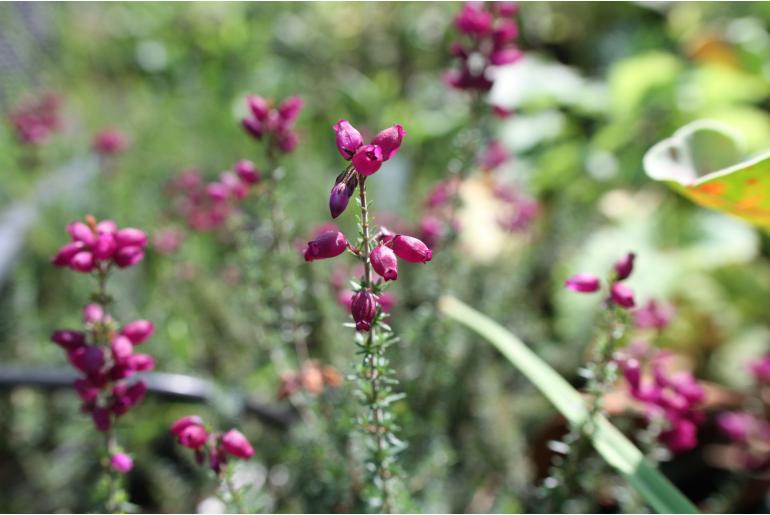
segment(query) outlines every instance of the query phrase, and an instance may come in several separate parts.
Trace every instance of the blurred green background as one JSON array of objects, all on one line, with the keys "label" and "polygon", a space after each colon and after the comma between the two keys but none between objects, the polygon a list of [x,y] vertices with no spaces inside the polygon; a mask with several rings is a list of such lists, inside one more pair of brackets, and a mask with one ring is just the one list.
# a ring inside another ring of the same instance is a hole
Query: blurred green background
[{"label": "blurred green background", "polygon": [[[547,439],[558,437],[565,427],[544,400],[484,342],[438,317],[432,301],[448,291],[509,327],[577,386],[598,303],[562,290],[564,278],[577,271],[603,273],[625,250],[636,251],[638,268],[630,281],[639,301],[664,298],[677,305],[678,318],[658,343],[687,355],[700,378],[737,391],[749,384],[741,364],[770,347],[770,239],[745,223],[700,208],[647,178],[641,167],[644,151],[688,122],[706,116],[732,125],[754,153],[770,146],[770,3],[522,3],[519,21],[525,60],[503,70],[489,98],[516,111],[512,117],[492,122],[493,131],[514,157],[497,173],[541,202],[541,213],[529,231],[509,236],[485,226],[466,226],[455,267],[439,258],[426,267],[406,266],[392,290],[398,301],[391,322],[402,341],[389,352],[406,397],[396,408],[408,448],[400,457],[410,498],[403,509],[431,512],[538,511],[536,487],[548,469]],[[398,216],[409,228],[419,223],[425,194],[452,167],[458,136],[469,121],[469,98],[441,84],[459,3],[116,3],[11,3],[0,5],[0,108],[6,116],[26,97],[50,91],[62,97],[65,128],[40,149],[39,167],[24,166],[25,153],[8,124],[0,125],[0,207],[6,209],[47,196],[10,269],[0,280],[0,363],[4,367],[67,368],[61,351],[47,340],[54,328],[78,326],[90,279],[50,266],[49,259],[66,239],[64,224],[88,213],[151,232],[182,225],[170,214],[164,185],[183,168],[197,167],[211,180],[242,157],[263,165],[262,150],[238,127],[246,93],[278,98],[299,94],[306,102],[297,124],[301,145],[287,160],[279,194],[299,239],[309,240],[314,227],[328,220],[326,195],[341,166],[330,126],[341,117],[373,132],[398,122],[408,131],[399,155],[371,180],[376,217]],[[276,429],[241,411],[225,392],[242,391],[279,410],[289,409],[276,395],[280,372],[269,357],[273,340],[260,338],[253,327],[270,318],[273,298],[252,298],[237,273],[240,257],[233,232],[188,233],[180,250],[169,256],[150,250],[142,265],[117,275],[111,285],[120,319],[149,318],[158,328],[145,350],[156,356],[160,371],[189,374],[216,382],[222,400],[208,405],[169,402],[152,396],[124,419],[119,435],[138,463],[128,480],[131,501],[141,511],[197,511],[217,486],[166,433],[171,420],[195,412],[224,427],[239,426],[255,444],[256,458],[243,467],[258,510],[312,512],[361,510],[354,483],[356,451],[346,439],[356,407],[348,387],[326,392],[316,401],[320,419]],[[87,488],[98,474],[91,421],[80,414],[72,391],[4,385],[0,397],[0,512],[92,511]],[[348,373],[355,358],[352,337],[328,280],[334,265],[322,262],[306,265],[300,255],[279,265],[299,270],[313,356]],[[664,470],[692,499],[701,502],[730,491],[731,477],[708,458],[708,445],[719,438],[707,422],[699,449],[663,465]],[[131,137],[131,148],[116,158],[114,173],[99,173],[89,146],[94,133],[115,126]],[[755,478],[750,492],[730,497],[734,509],[764,510],[765,480]],[[627,508],[622,501],[585,498],[571,509],[614,511]],[[61,189],[39,191],[46,176],[71,172]],[[351,214],[339,223],[349,235],[356,227]],[[466,205],[468,211],[485,209],[483,201]]]}]

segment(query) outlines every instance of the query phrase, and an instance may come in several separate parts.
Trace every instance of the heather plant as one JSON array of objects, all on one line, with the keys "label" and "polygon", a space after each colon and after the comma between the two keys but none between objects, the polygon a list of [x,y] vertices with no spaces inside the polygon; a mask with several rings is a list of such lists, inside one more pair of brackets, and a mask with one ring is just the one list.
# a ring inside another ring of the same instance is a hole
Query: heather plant
[{"label": "heather plant", "polygon": [[68,361],[80,375],[72,384],[82,402],[81,411],[91,417],[95,429],[104,435],[104,447],[100,455],[104,470],[100,491],[104,491],[104,508],[109,512],[123,511],[128,501],[120,477],[133,469],[133,458],[123,450],[118,440],[117,424],[120,418],[141,402],[147,390],[147,383],[142,379],[130,380],[135,374],[153,369],[155,361],[151,355],[134,352],[134,347],[144,343],[154,332],[154,324],[147,320],[138,320],[120,325],[109,311],[113,299],[106,289],[111,272],[137,265],[143,258],[148,239],[143,231],[133,228],[120,228],[111,220],[97,221],[93,216],[87,216],[84,222],[76,221],[66,226],[71,240],[58,251],[52,261],[55,266],[67,267],[76,272],[90,275],[96,280],[96,287],[83,311],[84,330],[64,329],[53,332],[51,340],[66,351]]}]

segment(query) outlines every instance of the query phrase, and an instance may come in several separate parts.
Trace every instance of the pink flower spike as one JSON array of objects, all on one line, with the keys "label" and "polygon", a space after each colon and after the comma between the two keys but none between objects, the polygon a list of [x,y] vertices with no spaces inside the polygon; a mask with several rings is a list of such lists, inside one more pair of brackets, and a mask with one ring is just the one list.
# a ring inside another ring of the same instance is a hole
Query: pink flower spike
[{"label": "pink flower spike", "polygon": [[632,274],[634,267],[635,253],[631,252],[620,259],[615,263],[614,267],[616,274],[616,280],[623,280],[627,278]]},{"label": "pink flower spike", "polygon": [[372,142],[373,145],[379,146],[382,150],[383,160],[386,161],[394,157],[400,148],[403,138],[406,133],[402,126],[400,124],[396,124],[391,127],[385,129],[376,135]]},{"label": "pink flower spike", "polygon": [[624,283],[617,282],[612,285],[610,293],[610,297],[613,303],[624,308],[631,308],[635,306],[633,290]]},{"label": "pink flower spike", "polygon": [[352,163],[357,171],[362,175],[369,176],[377,172],[380,168],[384,160],[382,150],[378,145],[371,145],[360,146],[352,158]]},{"label": "pink flower spike", "polygon": [[399,258],[412,263],[426,263],[432,260],[432,250],[420,240],[411,236],[401,235],[396,235],[390,243],[394,252]]},{"label": "pink flower spike", "polygon": [[392,249],[381,244],[373,249],[370,254],[370,259],[372,267],[376,273],[385,279],[385,281],[395,280],[398,278],[397,263],[396,255]]},{"label": "pink flower spike", "polygon": [[336,134],[336,145],[339,152],[345,160],[349,160],[352,158],[358,148],[362,146],[363,142],[363,139],[359,131],[352,126],[347,120],[341,119],[333,126]]},{"label": "pink flower spike", "polygon": [[170,427],[170,432],[177,436],[186,428],[193,425],[203,426],[203,420],[198,416],[194,415],[190,415],[181,418],[175,421]]},{"label": "pink flower spike", "polygon": [[376,315],[377,301],[375,295],[366,290],[362,290],[354,294],[351,304],[351,313],[356,324],[356,330],[360,332],[366,332],[370,331],[372,323]]},{"label": "pink flower spike", "polygon": [[132,458],[128,455],[124,453],[117,453],[112,455],[111,460],[111,467],[116,471],[123,474],[128,473],[133,467],[133,462]]},{"label": "pink flower spike", "polygon": [[254,450],[249,442],[241,432],[235,429],[231,429],[222,436],[222,444],[224,451],[233,456],[242,459],[250,459],[254,454]]},{"label": "pink flower spike", "polygon": [[588,274],[580,273],[572,276],[565,281],[565,287],[573,291],[583,293],[590,293],[598,291],[600,287],[600,282],[598,277]]},{"label": "pink flower spike", "polygon": [[154,332],[155,327],[153,323],[147,320],[138,320],[129,323],[124,326],[121,331],[121,334],[127,337],[134,346],[142,343],[148,339]]},{"label": "pink flower spike", "polygon": [[341,254],[346,250],[348,243],[343,233],[339,231],[330,230],[320,234],[315,240],[308,242],[308,246],[304,252],[305,261],[311,261],[321,259],[333,258]]}]

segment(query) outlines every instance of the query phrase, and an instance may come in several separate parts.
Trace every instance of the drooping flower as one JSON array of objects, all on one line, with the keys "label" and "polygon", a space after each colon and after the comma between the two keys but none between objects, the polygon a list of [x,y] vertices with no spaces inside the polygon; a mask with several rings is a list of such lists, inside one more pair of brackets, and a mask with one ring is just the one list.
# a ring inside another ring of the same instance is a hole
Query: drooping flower
[{"label": "drooping flower", "polygon": [[400,148],[403,138],[406,133],[402,126],[400,124],[396,124],[391,127],[385,129],[376,135],[372,141],[372,144],[380,147],[382,151],[383,160],[386,161],[394,157]]},{"label": "drooping flower", "polygon": [[583,293],[590,293],[598,291],[600,287],[600,281],[598,277],[590,274],[579,273],[572,276],[565,281],[565,287],[573,291]]},{"label": "drooping flower", "polygon": [[327,231],[319,235],[316,239],[309,242],[304,252],[304,257],[306,261],[311,261],[321,259],[326,259],[335,257],[343,253],[349,245],[342,231]]},{"label": "drooping flower", "polygon": [[370,144],[362,146],[358,149],[352,158],[352,163],[355,168],[361,175],[368,176],[377,172],[380,168],[384,160],[382,149],[379,146]]},{"label": "drooping flower", "polygon": [[371,329],[371,325],[376,315],[377,305],[376,295],[366,290],[361,290],[353,295],[351,303],[351,313],[356,324],[357,331],[362,332],[367,332]]},{"label": "drooping flower", "polygon": [[370,254],[370,259],[373,270],[387,281],[396,280],[398,276],[396,255],[392,249],[384,245],[380,244],[373,249]]},{"label": "drooping flower", "polygon": [[114,453],[111,458],[111,467],[116,471],[123,474],[128,473],[133,467],[133,459],[128,455],[124,453]]},{"label": "drooping flower", "polygon": [[418,239],[410,236],[402,235],[396,235],[391,241],[389,245],[398,257],[412,263],[426,263],[432,260],[432,250],[424,243]]},{"label": "drooping flower", "polygon": [[344,159],[349,160],[353,157],[357,149],[363,145],[363,139],[359,131],[346,120],[340,119],[333,127],[336,133],[336,145],[339,152]]},{"label": "drooping flower", "polygon": [[611,286],[610,293],[610,298],[615,304],[624,308],[631,308],[635,306],[633,290],[624,283],[616,282]]},{"label": "drooping flower", "polygon": [[222,436],[222,446],[225,452],[235,457],[242,459],[250,459],[254,454],[254,450],[249,442],[241,432],[235,429],[231,429]]},{"label": "drooping flower", "polygon": [[620,281],[624,280],[630,276],[633,271],[635,255],[632,251],[623,257],[615,263],[614,267],[616,274],[616,280]]}]

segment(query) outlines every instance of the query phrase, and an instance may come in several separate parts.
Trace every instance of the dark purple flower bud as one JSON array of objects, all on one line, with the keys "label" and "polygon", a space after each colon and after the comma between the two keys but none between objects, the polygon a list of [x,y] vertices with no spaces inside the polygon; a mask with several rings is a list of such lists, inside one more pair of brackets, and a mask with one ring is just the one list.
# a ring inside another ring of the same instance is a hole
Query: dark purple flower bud
[{"label": "dark purple flower bud", "polygon": [[111,465],[112,469],[120,473],[124,474],[129,472],[133,467],[133,462],[132,458],[128,455],[124,453],[114,453],[111,458]]},{"label": "dark purple flower bud", "polygon": [[624,308],[631,308],[635,306],[633,290],[624,283],[617,282],[612,285],[610,293],[610,297],[613,303]]},{"label": "dark purple flower bud", "polygon": [[209,435],[203,426],[199,425],[188,425],[177,432],[178,442],[183,446],[192,449],[199,449],[205,445]]},{"label": "dark purple flower bud", "polygon": [[142,248],[138,246],[127,246],[119,249],[115,254],[113,258],[115,264],[120,268],[124,268],[132,266],[140,262],[144,256],[144,252]]},{"label": "dark purple flower bud", "polygon": [[341,119],[332,127],[336,133],[336,145],[340,154],[341,154],[344,159],[349,160],[353,157],[357,149],[363,145],[363,139],[359,131],[352,126],[347,120]]},{"label": "dark purple flower bud", "polygon": [[147,320],[138,320],[129,323],[124,326],[121,331],[121,334],[127,337],[133,345],[137,345],[147,340],[154,332],[154,324]]},{"label": "dark purple flower bud", "polygon": [[298,96],[293,96],[286,99],[279,105],[278,110],[280,116],[285,124],[291,124],[297,117],[304,103],[302,99]]},{"label": "dark purple flower bud", "polygon": [[382,151],[383,160],[386,161],[394,157],[400,148],[403,138],[406,133],[402,126],[400,124],[396,124],[378,133],[372,141],[372,144],[380,147]]},{"label": "dark purple flower bud", "polygon": [[270,109],[269,103],[263,98],[259,96],[255,95],[248,95],[246,98],[247,104],[252,113],[257,120],[264,121],[268,116]]},{"label": "dark purple flower bud", "polygon": [[304,252],[305,261],[311,261],[321,259],[333,258],[341,254],[346,250],[348,243],[343,233],[339,231],[332,230],[321,233],[316,239],[309,242],[307,247]]},{"label": "dark purple flower bud", "polygon": [[396,280],[398,276],[396,255],[392,249],[381,244],[373,249],[370,254],[370,259],[373,270],[387,281],[392,280]]},{"label": "dark purple flower bud", "polygon": [[635,254],[632,252],[627,254],[622,258],[615,263],[614,267],[616,274],[616,280],[623,280],[629,277],[633,271],[634,265]]},{"label": "dark purple flower bud", "polygon": [[565,281],[565,287],[573,291],[583,293],[590,293],[598,291],[600,287],[600,283],[599,278],[590,274],[580,273],[572,276]]},{"label": "dark purple flower bud", "polygon": [[366,290],[362,290],[354,294],[351,304],[351,313],[356,324],[357,331],[362,332],[366,332],[370,331],[372,323],[376,315],[377,301],[375,295]]},{"label": "dark purple flower bud", "polygon": [[80,347],[68,352],[68,359],[74,367],[89,375],[97,374],[104,365],[104,353],[102,348],[97,346],[90,345]]},{"label": "dark purple flower bud", "polygon": [[52,264],[59,267],[71,265],[71,261],[73,257],[84,249],[86,245],[80,241],[74,241],[62,246],[52,260]]},{"label": "dark purple flower bud", "polygon": [[170,430],[171,433],[177,436],[186,428],[194,425],[203,426],[203,420],[198,416],[192,415],[183,417],[177,420],[171,425]]},{"label": "dark purple flower bud", "polygon": [[390,243],[395,254],[400,258],[412,263],[426,263],[432,260],[432,250],[420,240],[411,236],[401,235],[396,235]]},{"label": "dark purple flower bud", "polygon": [[517,48],[505,48],[493,52],[490,57],[490,64],[497,66],[502,66],[512,64],[518,62],[523,56],[523,52]]},{"label": "dark purple flower bud", "polygon": [[357,171],[362,175],[367,176],[371,175],[379,170],[384,160],[382,150],[378,145],[371,145],[360,146],[352,158],[352,163]]},{"label": "dark purple flower bud", "polygon": [[254,450],[249,442],[241,432],[235,429],[231,429],[222,436],[222,446],[225,452],[235,457],[242,459],[248,459],[254,455]]},{"label": "dark purple flower bud", "polygon": [[90,273],[93,269],[95,265],[94,257],[92,253],[88,251],[81,251],[74,255],[70,261],[69,265],[72,270],[83,273]]},{"label": "dark purple flower bud", "polygon": [[253,117],[246,117],[241,120],[242,125],[245,130],[253,137],[258,140],[262,138],[264,130],[261,122]]},{"label": "dark purple flower bud", "polygon": [[92,412],[92,419],[97,430],[103,432],[108,431],[111,425],[111,415],[110,411],[106,408],[102,407],[96,407]]},{"label": "dark purple flower bud", "polygon": [[52,341],[67,351],[72,351],[86,345],[86,336],[83,332],[71,330],[56,330],[51,337],[51,341]]},{"label": "dark purple flower bud", "polygon": [[254,163],[248,160],[239,160],[234,167],[236,173],[242,181],[250,185],[260,182],[261,178],[261,174],[254,164]]},{"label": "dark purple flower bud", "polygon": [[330,192],[329,201],[329,207],[332,218],[336,218],[345,211],[352,193],[348,185],[343,182],[334,185]]},{"label": "dark purple flower bud", "polygon": [[73,241],[79,241],[87,245],[93,245],[96,240],[96,235],[92,229],[85,223],[77,221],[71,223],[67,226],[67,230]]}]

